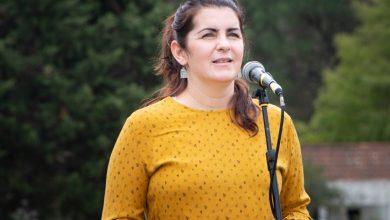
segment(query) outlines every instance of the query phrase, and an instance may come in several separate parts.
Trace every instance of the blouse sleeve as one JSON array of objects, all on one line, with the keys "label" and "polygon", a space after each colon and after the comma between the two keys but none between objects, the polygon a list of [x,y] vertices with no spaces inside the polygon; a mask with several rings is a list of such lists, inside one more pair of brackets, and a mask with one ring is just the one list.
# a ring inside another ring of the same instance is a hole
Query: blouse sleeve
[{"label": "blouse sleeve", "polygon": [[141,125],[140,120],[134,120],[134,117],[130,116],[125,123],[119,135],[110,157],[107,173],[105,195],[102,216],[102,220],[126,219],[127,220],[142,220],[146,202],[146,195],[149,178],[148,177],[143,158],[144,147],[147,139]]},{"label": "blouse sleeve", "polygon": [[294,126],[292,121],[290,117],[286,118],[287,136],[287,147],[289,155],[288,156],[288,170],[284,178],[281,193],[281,207],[283,211],[283,220],[293,220],[297,219],[301,220],[312,219],[309,214],[306,206],[310,203],[310,199],[304,188],[304,180],[302,160],[301,150],[299,140]]}]

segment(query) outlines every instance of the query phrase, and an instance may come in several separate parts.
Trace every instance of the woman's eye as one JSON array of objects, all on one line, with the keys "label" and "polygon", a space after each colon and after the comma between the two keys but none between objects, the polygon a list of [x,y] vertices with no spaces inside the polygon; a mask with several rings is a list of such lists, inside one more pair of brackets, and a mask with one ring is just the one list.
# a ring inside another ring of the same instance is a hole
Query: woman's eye
[{"label": "woman's eye", "polygon": [[232,33],[228,35],[235,38],[240,38],[242,37],[238,34],[236,33]]},{"label": "woman's eye", "polygon": [[203,35],[202,38],[207,38],[215,36],[211,33],[207,33]]}]

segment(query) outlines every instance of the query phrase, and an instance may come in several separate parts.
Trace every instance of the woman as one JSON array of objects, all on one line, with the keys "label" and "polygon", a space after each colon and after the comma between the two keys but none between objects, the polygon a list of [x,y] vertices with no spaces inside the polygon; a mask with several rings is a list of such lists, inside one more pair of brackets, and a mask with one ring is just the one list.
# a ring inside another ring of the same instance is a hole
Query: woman
[{"label": "woman", "polygon": [[[105,198],[102,219],[142,219],[145,212],[149,219],[273,219],[268,197],[269,177],[265,158],[266,146],[263,128],[258,104],[254,103],[248,94],[247,85],[237,78],[241,68],[244,50],[242,13],[234,0],[190,0],[181,5],[174,14],[166,20],[162,38],[162,45],[159,62],[155,68],[164,78],[166,83],[155,98],[131,115],[126,122],[119,136],[112,153],[108,169]],[[303,187],[303,175],[299,141],[290,117],[286,116],[278,162],[277,175],[280,192],[281,205],[284,219],[310,219],[306,207],[310,200]],[[269,105],[268,109],[272,139],[275,144],[279,124],[280,112],[275,106]]]}]

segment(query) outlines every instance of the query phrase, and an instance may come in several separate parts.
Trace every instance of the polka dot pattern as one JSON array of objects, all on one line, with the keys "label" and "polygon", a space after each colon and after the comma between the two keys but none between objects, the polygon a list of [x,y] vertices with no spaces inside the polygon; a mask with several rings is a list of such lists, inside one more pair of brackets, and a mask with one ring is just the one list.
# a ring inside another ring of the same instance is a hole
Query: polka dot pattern
[{"label": "polka dot pattern", "polygon": [[[119,136],[111,155],[108,170],[102,219],[142,219],[145,211],[149,220],[168,219],[273,219],[269,204],[268,194],[269,176],[265,158],[266,149],[262,118],[258,121],[260,132],[254,137],[250,137],[247,132],[234,124],[226,110],[206,111],[191,109],[168,97],[163,100],[133,113],[126,122]],[[299,141],[290,117],[286,115],[279,157],[277,174],[284,219],[310,219],[306,207],[310,200],[303,187],[303,174]],[[281,110],[269,104],[268,110],[272,142],[276,144]]]}]

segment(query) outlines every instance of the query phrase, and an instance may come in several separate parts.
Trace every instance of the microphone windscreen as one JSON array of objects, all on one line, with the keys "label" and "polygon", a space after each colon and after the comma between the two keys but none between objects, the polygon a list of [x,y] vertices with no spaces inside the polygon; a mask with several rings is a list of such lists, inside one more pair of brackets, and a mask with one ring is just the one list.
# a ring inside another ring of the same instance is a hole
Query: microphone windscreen
[{"label": "microphone windscreen", "polygon": [[260,72],[265,72],[265,68],[264,67],[260,62],[256,61],[251,61],[247,63],[246,63],[242,69],[242,74],[246,81],[247,80],[249,82],[257,83],[253,81],[253,76],[250,76],[254,73],[251,74],[252,71],[257,68],[260,68]]}]

